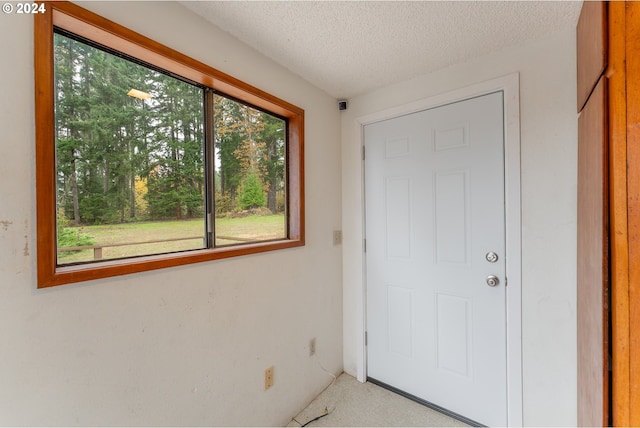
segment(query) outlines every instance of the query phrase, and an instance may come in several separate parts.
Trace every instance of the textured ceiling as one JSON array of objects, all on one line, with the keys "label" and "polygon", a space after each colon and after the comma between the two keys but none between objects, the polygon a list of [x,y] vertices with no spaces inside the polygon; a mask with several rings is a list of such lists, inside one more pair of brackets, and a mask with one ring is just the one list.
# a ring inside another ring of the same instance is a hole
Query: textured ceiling
[{"label": "textured ceiling", "polygon": [[232,35],[336,98],[349,98],[367,91],[429,72],[555,31],[575,27],[582,1],[470,1],[196,1],[180,3]]}]

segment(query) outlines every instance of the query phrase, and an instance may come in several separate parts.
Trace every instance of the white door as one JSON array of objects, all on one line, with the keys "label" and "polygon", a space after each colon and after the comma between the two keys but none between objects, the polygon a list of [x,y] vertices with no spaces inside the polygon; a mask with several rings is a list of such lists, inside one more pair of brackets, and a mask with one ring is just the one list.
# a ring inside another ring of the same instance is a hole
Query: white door
[{"label": "white door", "polygon": [[[367,269],[367,355],[368,377],[384,383],[476,422],[490,426],[507,426],[507,420],[504,160],[503,91],[490,94],[365,126],[366,265]],[[488,284],[490,276],[494,276],[499,284],[492,286]]]}]

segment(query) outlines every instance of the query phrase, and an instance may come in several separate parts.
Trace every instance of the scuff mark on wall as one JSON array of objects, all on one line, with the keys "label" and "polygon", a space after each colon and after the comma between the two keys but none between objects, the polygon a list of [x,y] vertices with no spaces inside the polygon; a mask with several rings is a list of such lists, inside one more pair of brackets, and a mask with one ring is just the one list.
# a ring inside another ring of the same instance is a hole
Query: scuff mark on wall
[{"label": "scuff mark on wall", "polygon": [[23,250],[23,255],[27,258],[30,254],[29,247],[29,241],[28,237],[29,231],[29,224],[28,220],[25,219],[24,224],[24,234],[25,232],[24,238],[25,242]]},{"label": "scuff mark on wall", "polygon": [[2,230],[7,231],[9,227],[9,226],[13,224],[13,222],[8,220],[0,220],[0,226],[4,229]]}]

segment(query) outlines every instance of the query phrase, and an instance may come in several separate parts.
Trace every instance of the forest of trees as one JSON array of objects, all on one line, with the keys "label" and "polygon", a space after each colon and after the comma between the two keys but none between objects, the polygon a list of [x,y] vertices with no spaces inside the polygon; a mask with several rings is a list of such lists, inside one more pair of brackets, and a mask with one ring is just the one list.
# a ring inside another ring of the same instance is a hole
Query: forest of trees
[{"label": "forest of trees", "polygon": [[[266,213],[282,213],[285,209],[285,122],[281,119],[246,106],[221,95],[214,95],[214,165],[205,166],[205,89],[119,57],[60,34],[55,34],[56,136],[58,218],[68,224],[75,225],[108,224],[154,220],[172,220],[204,218],[206,168],[214,168],[214,201],[216,216],[223,216],[247,210]],[[137,95],[130,93],[131,88],[138,90]]]}]

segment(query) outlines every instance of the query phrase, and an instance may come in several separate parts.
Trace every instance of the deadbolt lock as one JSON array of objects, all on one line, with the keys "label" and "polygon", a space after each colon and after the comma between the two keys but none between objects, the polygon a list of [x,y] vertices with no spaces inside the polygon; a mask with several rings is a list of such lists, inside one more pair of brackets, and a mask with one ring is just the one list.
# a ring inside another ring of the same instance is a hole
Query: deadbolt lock
[{"label": "deadbolt lock", "polygon": [[499,258],[497,254],[494,252],[488,252],[485,257],[487,261],[491,263],[495,263],[497,262]]}]

